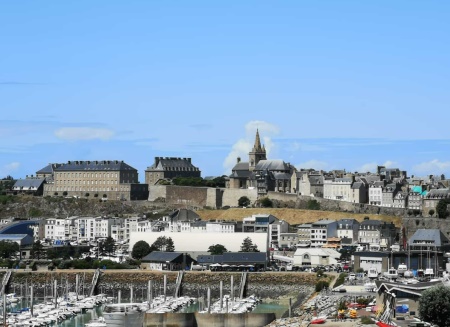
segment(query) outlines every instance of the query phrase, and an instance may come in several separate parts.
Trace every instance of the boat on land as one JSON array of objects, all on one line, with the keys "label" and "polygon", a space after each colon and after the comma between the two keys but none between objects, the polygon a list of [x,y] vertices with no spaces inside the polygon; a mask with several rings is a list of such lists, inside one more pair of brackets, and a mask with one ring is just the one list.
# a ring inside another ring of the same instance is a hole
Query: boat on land
[{"label": "boat on land", "polygon": [[378,278],[378,270],[374,267],[370,267],[368,271],[367,277],[370,279],[374,279]]},{"label": "boat on land", "polygon": [[310,322],[310,324],[322,324],[326,322],[327,316],[320,316],[318,317],[313,317]]}]

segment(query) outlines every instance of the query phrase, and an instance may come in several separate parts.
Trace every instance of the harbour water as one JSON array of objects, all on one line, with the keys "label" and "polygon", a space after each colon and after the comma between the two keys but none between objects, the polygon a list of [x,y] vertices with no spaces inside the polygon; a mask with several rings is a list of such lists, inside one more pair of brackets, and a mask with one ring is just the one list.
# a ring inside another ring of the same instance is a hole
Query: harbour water
[{"label": "harbour water", "polygon": [[[84,327],[86,323],[90,322],[92,320],[102,316],[104,305],[102,305],[89,310],[82,314],[79,314],[53,326],[62,327]],[[281,318],[284,313],[289,309],[287,304],[275,301],[265,303],[261,303],[252,311],[255,313],[275,313],[276,319]],[[11,307],[9,307],[7,311],[13,310],[16,311],[25,308],[29,307],[28,301],[24,299],[19,303]],[[195,303],[181,310],[181,312],[191,313],[199,310],[199,303],[195,301]],[[35,304],[41,303],[44,299],[35,298]],[[145,301],[145,299],[139,297],[134,301],[139,302]],[[129,299],[123,299],[123,303],[129,302]]]}]

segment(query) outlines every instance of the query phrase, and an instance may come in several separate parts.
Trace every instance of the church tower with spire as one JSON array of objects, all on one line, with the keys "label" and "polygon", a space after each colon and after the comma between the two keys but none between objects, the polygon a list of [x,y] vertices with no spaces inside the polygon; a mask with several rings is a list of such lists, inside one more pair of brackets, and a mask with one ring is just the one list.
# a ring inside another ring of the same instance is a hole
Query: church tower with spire
[{"label": "church tower with spire", "polygon": [[267,160],[266,155],[266,151],[264,145],[261,145],[260,137],[259,135],[259,131],[257,128],[256,134],[255,141],[254,145],[252,149],[249,153],[249,171],[253,171],[257,164],[260,160]]}]

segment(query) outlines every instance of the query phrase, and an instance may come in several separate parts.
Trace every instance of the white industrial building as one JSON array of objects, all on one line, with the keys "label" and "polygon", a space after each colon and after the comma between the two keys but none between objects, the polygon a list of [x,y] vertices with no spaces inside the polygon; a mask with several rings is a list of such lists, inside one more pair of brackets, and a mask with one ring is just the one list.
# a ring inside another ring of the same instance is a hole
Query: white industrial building
[{"label": "white industrial building", "polygon": [[332,264],[336,265],[341,255],[340,253],[333,249],[325,248],[298,248],[294,254],[293,263],[294,266],[311,266],[313,267],[323,265],[332,265]]},{"label": "white industrial building", "polygon": [[154,243],[158,237],[170,237],[174,243],[175,251],[180,252],[197,252],[206,253],[211,245],[222,244],[228,251],[235,252],[239,252],[244,239],[248,237],[251,239],[253,244],[256,245],[260,252],[267,252],[268,248],[268,233],[224,233],[220,232],[216,233],[194,232],[189,233],[151,232],[147,233],[143,232],[132,232],[130,238],[129,249],[131,252],[135,243],[142,240],[146,242],[150,245]]}]

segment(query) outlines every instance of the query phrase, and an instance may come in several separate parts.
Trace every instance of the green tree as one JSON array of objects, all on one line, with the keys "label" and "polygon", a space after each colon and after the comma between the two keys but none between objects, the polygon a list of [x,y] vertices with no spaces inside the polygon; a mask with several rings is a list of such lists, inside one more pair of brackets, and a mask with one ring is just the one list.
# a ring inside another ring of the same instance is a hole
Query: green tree
[{"label": "green tree", "polygon": [[14,242],[6,241],[0,241],[0,256],[4,259],[9,259],[16,256],[20,249],[18,243]]},{"label": "green tree", "polygon": [[419,308],[418,310],[421,317],[424,321],[429,322],[436,325],[440,327],[450,326],[450,288],[444,285],[440,285],[424,290],[419,300]]},{"label": "green tree", "polygon": [[320,204],[317,200],[313,199],[312,199],[307,202],[307,209],[310,210],[320,210]]},{"label": "green tree", "polygon": [[174,244],[172,239],[170,237],[160,236],[162,237],[158,237],[152,245],[157,251],[172,252],[176,251],[175,250]]},{"label": "green tree", "polygon": [[173,241],[171,237],[168,237],[166,241],[166,246],[165,251],[168,252],[174,252],[175,250],[174,242]]},{"label": "green tree", "polygon": [[212,255],[220,255],[226,252],[228,252],[224,245],[218,244],[213,244],[215,245],[211,245],[208,249],[208,252]]},{"label": "green tree", "polygon": [[239,252],[260,252],[257,247],[257,245],[253,244],[253,243],[250,237],[248,237],[244,239]]},{"label": "green tree", "polygon": [[447,205],[448,205],[450,201],[447,199],[442,199],[437,203],[436,208],[436,210],[439,218],[445,218],[448,216]]},{"label": "green tree", "polygon": [[152,252],[152,249],[148,243],[142,240],[137,242],[136,242],[133,247],[132,252],[131,254],[133,258],[140,260],[141,259],[147,255]]},{"label": "green tree", "polygon": [[430,209],[428,213],[429,213],[430,216],[433,216],[435,212],[435,210],[431,209]]},{"label": "green tree", "polygon": [[271,200],[267,197],[263,198],[260,201],[261,206],[264,207],[268,208],[269,207],[273,207],[273,203],[272,200]]},{"label": "green tree", "polygon": [[101,255],[107,255],[111,256],[115,251],[115,240],[110,236],[109,235],[106,239],[98,243],[99,249],[99,251]]},{"label": "green tree", "polygon": [[37,240],[37,241],[33,243],[32,248],[30,252],[30,256],[34,259],[38,259],[38,260],[45,256],[45,251],[43,246],[40,241],[41,240]]},{"label": "green tree", "polygon": [[243,196],[238,199],[238,206],[241,207],[245,207],[249,206],[251,202],[249,198],[247,196]]}]

